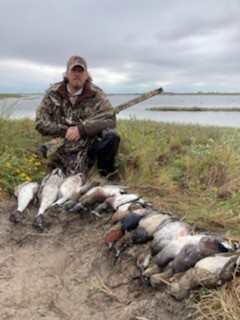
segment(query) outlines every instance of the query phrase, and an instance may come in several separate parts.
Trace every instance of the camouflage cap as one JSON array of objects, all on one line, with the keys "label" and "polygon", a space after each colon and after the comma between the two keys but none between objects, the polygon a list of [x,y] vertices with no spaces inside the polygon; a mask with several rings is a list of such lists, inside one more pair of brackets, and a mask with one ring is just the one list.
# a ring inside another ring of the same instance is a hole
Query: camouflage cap
[{"label": "camouflage cap", "polygon": [[74,56],[70,57],[70,58],[67,63],[67,70],[71,70],[76,66],[81,66],[86,72],[87,70],[87,65],[86,60],[79,56]]}]

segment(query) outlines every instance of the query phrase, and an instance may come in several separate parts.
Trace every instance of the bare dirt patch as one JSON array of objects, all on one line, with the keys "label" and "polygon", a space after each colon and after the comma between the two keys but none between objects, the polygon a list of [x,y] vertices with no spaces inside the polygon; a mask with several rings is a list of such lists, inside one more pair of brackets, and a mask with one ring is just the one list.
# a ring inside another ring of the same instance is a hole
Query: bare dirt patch
[{"label": "bare dirt patch", "polygon": [[86,215],[62,215],[58,218],[49,218],[50,226],[41,233],[32,227],[32,222],[37,209],[33,206],[26,211],[25,218],[22,224],[18,225],[11,223],[8,218],[16,204],[13,200],[6,203],[0,202],[0,246],[1,250],[0,263],[0,319],[35,320],[43,319],[100,320],[131,319],[152,320],[191,319],[190,310],[186,306],[186,302],[178,302],[168,295],[165,287],[162,291],[155,290],[146,282],[140,279],[132,279],[140,274],[133,257],[127,252],[123,253],[120,260],[116,261],[112,253],[108,249],[104,242],[106,232],[103,219]]}]

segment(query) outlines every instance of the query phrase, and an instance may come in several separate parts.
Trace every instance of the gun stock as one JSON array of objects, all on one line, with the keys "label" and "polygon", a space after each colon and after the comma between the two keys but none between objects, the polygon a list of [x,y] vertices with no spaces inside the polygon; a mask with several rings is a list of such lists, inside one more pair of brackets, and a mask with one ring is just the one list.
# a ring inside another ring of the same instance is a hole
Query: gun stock
[{"label": "gun stock", "polygon": [[[152,97],[163,92],[163,88],[160,88],[153,90],[139,96],[119,105],[111,110],[105,111],[101,111],[97,113],[96,113],[91,117],[88,119],[96,120],[100,120],[108,118],[134,105]],[[46,158],[50,156],[54,153],[61,147],[64,145],[65,138],[55,138],[47,142],[41,147],[42,155]]]}]

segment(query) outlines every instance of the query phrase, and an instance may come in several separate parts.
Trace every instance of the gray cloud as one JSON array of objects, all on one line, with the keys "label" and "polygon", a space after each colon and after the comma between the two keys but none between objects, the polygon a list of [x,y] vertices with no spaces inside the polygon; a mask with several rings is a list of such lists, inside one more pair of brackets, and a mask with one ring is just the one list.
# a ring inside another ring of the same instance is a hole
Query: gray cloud
[{"label": "gray cloud", "polygon": [[42,92],[53,82],[60,80],[68,58],[74,54],[79,54],[86,58],[92,75],[98,85],[108,92],[142,92],[149,89],[153,89],[154,85],[162,84],[166,91],[182,92],[211,91],[240,92],[240,64],[239,60],[240,52],[240,0],[204,0],[200,1],[184,0],[146,0],[91,0],[87,1],[77,0],[44,0],[40,1],[24,0],[1,0],[0,7],[1,12],[0,29],[1,50],[0,55],[0,92]]}]

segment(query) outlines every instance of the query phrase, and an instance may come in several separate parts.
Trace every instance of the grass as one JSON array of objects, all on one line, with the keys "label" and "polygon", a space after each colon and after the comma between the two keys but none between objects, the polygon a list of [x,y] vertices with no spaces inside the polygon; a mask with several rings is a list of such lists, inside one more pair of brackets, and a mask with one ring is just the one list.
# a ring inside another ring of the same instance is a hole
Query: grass
[{"label": "grass", "polygon": [[240,111],[240,107],[228,108],[217,107],[213,108],[199,107],[195,106],[191,107],[168,107],[163,106],[159,107],[153,107],[147,108],[147,110],[154,111],[176,111],[181,112],[179,111],[197,112],[202,112],[200,111],[208,112],[206,111],[218,112],[222,111],[227,112],[238,112]]},{"label": "grass", "polygon": [[44,164],[39,149],[39,143],[41,143],[41,138],[35,130],[33,122],[27,119],[16,121],[18,120],[11,120],[0,117],[0,151],[1,155],[0,162],[0,196],[3,196],[13,192],[15,186],[20,183],[26,181],[40,181],[46,173]]},{"label": "grass", "polygon": [[[190,223],[195,225],[197,230],[209,231],[240,240],[240,129],[212,127],[206,127],[195,125],[187,125],[156,123],[148,121],[133,120],[119,120],[117,129],[121,137],[120,147],[117,159],[119,183],[130,186],[130,190],[140,194],[147,200],[151,202],[154,207],[184,218]],[[40,181],[46,173],[46,160],[42,158],[39,148],[44,139],[35,131],[33,122],[27,119],[19,120],[10,120],[2,117],[0,121],[0,150],[1,154],[0,165],[0,199],[4,200],[7,196],[13,192],[14,186],[25,180]],[[225,314],[229,313],[240,314],[239,293],[239,278],[214,290],[203,290],[200,299],[194,303],[199,319],[238,319]],[[239,301],[233,307],[233,300]]]},{"label": "grass", "polygon": [[0,93],[0,99],[11,98],[20,98],[24,95],[20,94],[12,94]]}]

